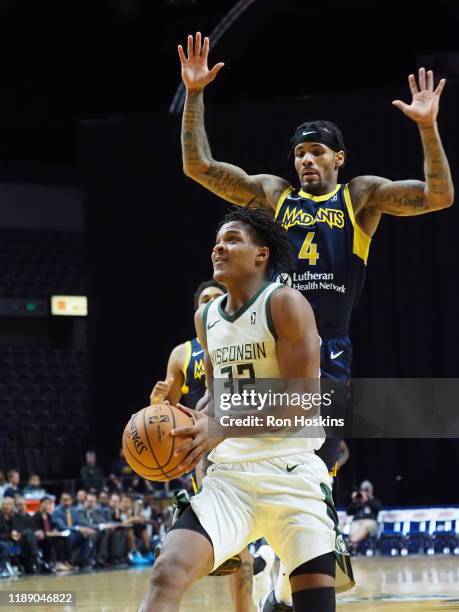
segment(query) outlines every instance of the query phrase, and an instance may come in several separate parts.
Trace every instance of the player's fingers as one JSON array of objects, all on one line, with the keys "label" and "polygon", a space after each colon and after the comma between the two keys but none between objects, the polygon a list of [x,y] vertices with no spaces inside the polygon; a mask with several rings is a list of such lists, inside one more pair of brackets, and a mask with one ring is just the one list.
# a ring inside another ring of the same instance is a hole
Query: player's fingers
[{"label": "player's fingers", "polygon": [[205,37],[204,40],[203,44],[202,53],[201,54],[203,58],[207,58],[209,51],[209,37]]},{"label": "player's fingers", "polygon": [[186,426],[188,427],[181,427],[173,429],[170,431],[170,435],[175,437],[180,436],[193,436],[197,435],[198,432],[196,427],[192,427]]},{"label": "player's fingers", "polygon": [[413,95],[419,92],[414,74],[410,74],[408,78],[409,87],[412,94]]},{"label": "player's fingers", "polygon": [[218,63],[211,69],[209,74],[212,79],[214,79],[217,75],[218,73],[224,65],[225,64],[221,62],[219,63]]},{"label": "player's fingers", "polygon": [[434,93],[439,96],[442,92],[446,83],[446,79],[441,79],[439,83],[436,88]]},{"label": "player's fingers", "polygon": [[405,110],[409,108],[409,105],[405,104],[403,101],[399,100],[395,100],[393,101],[392,102],[392,106],[393,105],[399,109],[403,112],[405,112]]},{"label": "player's fingers", "polygon": [[178,54],[182,65],[186,63],[187,59],[187,58],[183,50],[183,49],[182,45],[178,45]]},{"label": "player's fingers", "polygon": [[426,89],[426,72],[424,67],[421,67],[418,72],[419,86],[420,91],[422,91]]},{"label": "player's fingers", "polygon": [[434,81],[433,72],[434,71],[430,70],[428,71],[427,72],[427,89],[431,92],[433,92],[434,88]]},{"label": "player's fingers", "polygon": [[196,411],[182,405],[183,404],[177,403],[176,406],[178,408],[183,412],[187,414],[195,420],[198,413]]},{"label": "player's fingers", "polygon": [[195,43],[194,52],[195,56],[200,56],[201,54],[202,47],[201,44],[201,32],[197,32],[195,38]]},{"label": "player's fingers", "polygon": [[193,37],[192,35],[188,35],[187,41],[187,45],[188,61],[189,59],[190,61],[193,56]]}]

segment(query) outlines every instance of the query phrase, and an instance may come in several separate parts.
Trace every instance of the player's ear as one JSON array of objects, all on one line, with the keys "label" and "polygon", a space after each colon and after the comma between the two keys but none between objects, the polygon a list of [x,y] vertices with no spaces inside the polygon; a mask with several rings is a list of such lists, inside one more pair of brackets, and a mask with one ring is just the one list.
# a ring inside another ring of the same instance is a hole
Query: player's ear
[{"label": "player's ear", "polygon": [[334,169],[336,170],[343,166],[345,162],[345,152],[341,150],[335,153],[334,164]]},{"label": "player's ear", "polygon": [[256,256],[256,262],[262,264],[266,262],[268,260],[270,252],[268,247],[259,247]]}]

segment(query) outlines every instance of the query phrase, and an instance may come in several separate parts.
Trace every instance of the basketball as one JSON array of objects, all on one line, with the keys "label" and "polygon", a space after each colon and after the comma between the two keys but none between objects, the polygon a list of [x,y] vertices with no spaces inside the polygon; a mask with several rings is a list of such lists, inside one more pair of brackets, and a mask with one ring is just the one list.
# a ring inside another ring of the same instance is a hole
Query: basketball
[{"label": "basketball", "polygon": [[186,443],[187,443],[189,436],[176,438],[170,435],[170,431],[175,428],[194,425],[194,421],[191,417],[177,407],[167,404],[150,405],[132,415],[123,432],[122,445],[126,461],[139,476],[152,481],[168,481],[181,476],[184,472],[178,470],[178,466],[187,455],[186,450],[176,456],[173,453]]}]

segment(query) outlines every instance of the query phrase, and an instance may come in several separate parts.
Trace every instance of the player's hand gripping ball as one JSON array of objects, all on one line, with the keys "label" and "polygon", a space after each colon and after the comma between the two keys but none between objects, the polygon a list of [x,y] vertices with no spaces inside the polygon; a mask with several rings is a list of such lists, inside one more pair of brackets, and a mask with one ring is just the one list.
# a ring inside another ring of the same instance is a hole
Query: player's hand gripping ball
[{"label": "player's hand gripping ball", "polygon": [[180,447],[188,442],[189,436],[174,437],[170,435],[170,431],[176,428],[194,426],[194,419],[177,407],[167,404],[159,404],[149,406],[132,415],[123,432],[122,445],[126,461],[139,476],[152,481],[167,481],[181,476],[185,472],[177,470],[179,465],[187,455],[188,451],[174,455],[175,451],[180,451]]}]

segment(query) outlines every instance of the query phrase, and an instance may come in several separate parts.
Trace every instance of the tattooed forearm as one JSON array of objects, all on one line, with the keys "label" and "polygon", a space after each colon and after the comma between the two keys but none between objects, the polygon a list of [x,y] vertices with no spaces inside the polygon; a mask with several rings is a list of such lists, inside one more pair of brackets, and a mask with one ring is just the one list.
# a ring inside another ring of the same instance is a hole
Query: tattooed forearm
[{"label": "tattooed forearm", "polygon": [[182,149],[183,163],[185,168],[204,168],[211,162],[211,152],[204,125],[204,114],[203,91],[199,92],[188,92],[185,103],[182,120]]},{"label": "tattooed forearm", "polygon": [[239,577],[237,585],[237,589],[240,591],[245,591],[251,595],[252,591],[252,586],[253,574],[251,564],[247,561],[243,561],[240,568],[239,573]]},{"label": "tattooed forearm", "polygon": [[425,158],[424,167],[426,187],[425,187],[427,202],[435,207],[436,204],[444,205],[446,206],[452,203],[454,196],[454,190],[449,165],[441,141],[436,124],[428,127],[420,127],[420,133]]},{"label": "tattooed forearm", "polygon": [[[269,175],[249,175],[239,167],[213,159],[204,124],[204,112],[203,91],[199,92],[188,92],[183,112],[181,141],[182,145],[183,168],[186,175],[192,178],[220,197],[237,205],[246,206],[275,208],[278,198],[288,185],[283,179]],[[275,199],[276,192],[280,195]]]}]

